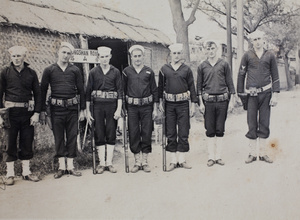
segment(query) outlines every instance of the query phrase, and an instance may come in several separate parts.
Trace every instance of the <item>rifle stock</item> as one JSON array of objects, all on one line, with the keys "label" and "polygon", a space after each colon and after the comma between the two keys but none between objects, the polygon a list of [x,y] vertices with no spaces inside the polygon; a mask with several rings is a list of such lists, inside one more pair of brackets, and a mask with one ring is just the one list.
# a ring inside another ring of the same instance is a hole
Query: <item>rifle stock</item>
[{"label": "rifle stock", "polygon": [[162,75],[162,103],[163,107],[162,118],[162,155],[163,171],[165,172],[167,171],[166,166],[166,116],[165,109],[166,111],[165,94],[164,92],[165,88],[165,76],[162,71],[161,73]]},{"label": "rifle stock", "polygon": [[[93,174],[96,174],[97,173],[96,168],[96,151],[94,135],[94,120],[92,120],[91,127],[91,140],[92,150],[93,166]],[[94,98],[92,95],[90,105],[91,116],[94,118]]]}]

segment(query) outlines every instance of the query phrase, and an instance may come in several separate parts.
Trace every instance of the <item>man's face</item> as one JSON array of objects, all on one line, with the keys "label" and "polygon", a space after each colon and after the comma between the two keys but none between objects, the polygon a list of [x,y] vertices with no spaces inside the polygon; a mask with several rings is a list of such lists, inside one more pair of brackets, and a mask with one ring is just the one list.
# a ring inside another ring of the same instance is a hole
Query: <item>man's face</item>
[{"label": "man's face", "polygon": [[111,54],[102,54],[104,55],[99,54],[99,61],[101,65],[108,65],[112,56]]},{"label": "man's face", "polygon": [[135,66],[141,66],[143,63],[144,59],[144,55],[142,51],[137,49],[135,50],[133,50],[131,54],[131,58],[132,62]]},{"label": "man's face", "polygon": [[171,51],[171,62],[174,63],[178,63],[182,58],[182,51]]},{"label": "man's face", "polygon": [[23,53],[17,52],[13,52],[11,55],[11,59],[13,64],[15,67],[19,67],[23,65],[24,63],[24,62],[26,55]]},{"label": "man's face", "polygon": [[211,59],[215,57],[216,57],[217,50],[217,46],[215,44],[211,44],[205,47],[206,56]]},{"label": "man's face", "polygon": [[262,37],[259,36],[254,38],[253,37],[252,42],[254,49],[261,49],[259,48],[263,47],[263,42],[264,44]]},{"label": "man's face", "polygon": [[71,49],[67,47],[61,47],[58,52],[58,61],[62,62],[63,63],[68,63],[72,55]]}]

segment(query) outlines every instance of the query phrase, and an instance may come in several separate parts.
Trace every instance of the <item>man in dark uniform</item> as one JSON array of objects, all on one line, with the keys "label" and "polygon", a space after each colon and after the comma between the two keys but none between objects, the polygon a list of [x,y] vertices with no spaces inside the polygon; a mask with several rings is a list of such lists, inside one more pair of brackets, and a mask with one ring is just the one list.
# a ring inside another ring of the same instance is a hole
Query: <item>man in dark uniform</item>
[{"label": "man in dark uniform", "polygon": [[[87,107],[86,116],[89,124],[91,120],[95,120],[95,142],[100,162],[99,166],[97,168],[97,173],[102,174],[106,166],[110,172],[115,173],[118,171],[112,165],[113,154],[116,141],[116,132],[117,120],[121,117],[122,101],[122,95],[123,93],[122,88],[121,75],[119,70],[113,66],[109,64],[111,57],[111,49],[107,47],[98,47],[98,50],[100,65],[94,68],[90,71],[86,93]],[[91,116],[90,107],[90,102],[93,95],[94,102],[94,117]]]},{"label": "man in dark uniform", "polygon": [[227,112],[230,99],[230,95],[235,94],[234,83],[233,85],[232,75],[229,64],[225,60],[218,58],[217,53],[218,49],[216,41],[208,41],[203,44],[208,59],[201,63],[197,71],[198,72],[197,79],[197,94],[199,95],[200,107],[205,107],[205,111],[204,115],[207,140],[208,154],[208,159],[207,166],[211,166],[215,164],[224,165],[221,155],[223,146],[223,139],[225,128],[225,123],[227,116]]},{"label": "man in dark uniform", "polygon": [[[84,88],[82,75],[78,67],[69,63],[74,48],[69,42],[62,42],[58,52],[58,59],[57,63],[51,65],[44,70],[41,83],[42,101],[41,123],[45,124],[46,97],[49,84],[51,88],[51,95],[49,98],[49,102],[51,110],[51,119],[55,143],[55,157],[58,158],[59,164],[59,168],[57,172],[54,176],[54,178],[60,178],[63,174],[68,173],[75,176],[81,176],[81,173],[74,169],[73,160],[77,155],[76,141],[78,124],[78,103],[80,106],[80,111],[79,120],[83,120],[85,116],[84,115],[85,105],[86,107]],[[79,101],[77,97],[78,93],[81,96]],[[65,158],[67,158],[67,166],[66,168]]]},{"label": "man in dark uniform", "polygon": [[157,115],[158,92],[154,73],[150,68],[144,65],[144,48],[140,45],[134,45],[129,49],[132,65],[125,68],[123,72],[124,92],[126,96],[126,101],[128,113],[128,118],[129,140],[131,152],[134,153],[135,160],[135,164],[131,171],[132,173],[136,173],[139,169],[143,169],[146,173],[151,171],[147,159],[148,158],[148,154],[152,152],[152,147],[151,142],[153,123],[152,119],[154,119]]},{"label": "man in dark uniform", "polygon": [[[275,106],[277,103],[277,97],[280,90],[280,86],[276,58],[273,52],[264,49],[263,32],[257,31],[250,35],[250,39],[254,49],[249,50],[243,55],[240,66],[238,75],[237,90],[238,94],[247,105],[247,121],[249,130],[246,136],[249,140],[250,153],[245,163],[251,163],[257,159],[256,146],[257,148],[257,140],[259,140],[259,160],[270,163],[274,162],[266,155],[266,140],[269,136],[270,132],[269,126],[270,120],[270,106]],[[246,89],[244,89],[245,78],[247,78],[246,85]]]},{"label": "man in dark uniform", "polygon": [[[39,122],[39,116],[41,109],[41,94],[37,75],[35,71],[29,68],[29,64],[24,61],[26,57],[27,49],[22,46],[14,46],[8,50],[12,61],[9,67],[4,68],[0,76],[0,108],[9,108],[9,114],[10,128],[7,128],[8,140],[8,145],[4,150],[3,159],[6,163],[7,168],[7,172],[5,180],[6,185],[14,185],[14,162],[18,159],[22,160],[22,173],[23,179],[33,181],[39,181],[38,177],[32,174],[29,167],[29,160],[33,158],[34,125]],[[17,140],[19,134],[19,151],[18,153]],[[5,94],[5,100],[3,105],[3,96]]]},{"label": "man in dark uniform", "polygon": [[[164,65],[161,69],[159,75],[159,85],[160,111],[165,111],[166,119],[166,131],[167,143],[166,150],[170,152],[171,162],[167,170],[172,171],[178,166],[188,169],[192,169],[186,162],[185,157],[185,153],[189,151],[190,146],[188,140],[190,125],[190,117],[193,117],[195,110],[195,103],[197,103],[197,99],[194,82],[193,74],[190,68],[182,62],[182,44],[174,44],[169,46],[171,58],[171,63]],[[163,106],[163,95],[165,98],[165,106]]]}]

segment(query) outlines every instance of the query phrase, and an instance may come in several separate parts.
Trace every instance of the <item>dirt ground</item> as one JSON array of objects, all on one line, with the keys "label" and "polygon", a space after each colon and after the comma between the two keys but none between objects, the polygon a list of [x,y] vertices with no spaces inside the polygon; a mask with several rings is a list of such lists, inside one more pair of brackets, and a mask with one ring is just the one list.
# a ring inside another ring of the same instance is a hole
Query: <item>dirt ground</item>
[{"label": "dirt ground", "polygon": [[[245,112],[237,115],[233,114],[228,117],[224,142],[223,158],[226,163],[223,167],[216,165],[210,168],[206,167],[207,157],[203,124],[192,121],[192,126],[190,138],[191,149],[186,158],[193,168],[189,171],[179,168],[170,173],[162,171],[162,154],[160,145],[154,145],[149,161],[152,168],[152,173],[145,173],[141,171],[135,174],[125,173],[123,156],[114,162],[119,173],[113,174],[106,172],[101,175],[93,175],[91,169],[83,171],[83,177],[65,176],[56,181],[50,174],[37,183],[28,182],[17,178],[14,185],[0,191],[0,219],[7,219],[166,219],[276,219],[300,219],[300,165],[299,161],[300,149],[299,143],[300,101],[300,89],[294,91],[281,93],[278,107],[272,108],[269,155],[274,159],[273,165],[258,161],[251,164],[243,163],[248,155],[247,140],[244,135],[247,129]],[[116,146],[116,153],[123,154],[122,146]],[[130,152],[130,168],[133,164],[133,157]]]}]

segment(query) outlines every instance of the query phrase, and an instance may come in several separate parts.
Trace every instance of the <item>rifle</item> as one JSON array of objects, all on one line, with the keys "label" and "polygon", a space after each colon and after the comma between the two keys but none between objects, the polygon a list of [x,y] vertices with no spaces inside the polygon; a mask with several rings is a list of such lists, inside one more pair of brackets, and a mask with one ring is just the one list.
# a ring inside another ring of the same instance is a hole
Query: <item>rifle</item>
[{"label": "rifle", "polygon": [[[94,120],[92,120],[91,123],[91,142],[92,150],[93,166],[93,174],[97,174],[96,167],[96,151],[94,135]],[[93,95],[91,96],[90,109],[92,118],[94,118],[94,99]]]},{"label": "rifle", "polygon": [[125,158],[125,172],[128,173],[129,173],[129,169],[128,152],[128,148],[127,131],[127,116],[125,108],[125,102],[123,97],[123,143]]},{"label": "rifle", "polygon": [[166,118],[165,109],[165,95],[164,91],[165,81],[165,77],[163,73],[161,71],[162,77],[163,75],[162,81],[163,79],[162,87],[163,85],[163,95],[162,102],[163,106],[162,119],[162,155],[163,171],[166,172],[166,127],[165,122]]},{"label": "rifle", "polygon": [[127,125],[126,127],[127,121],[127,117],[125,112],[124,111],[123,120],[123,144],[124,148],[125,160],[125,169],[126,173],[129,173],[129,169],[128,154],[128,149],[127,132]]}]

